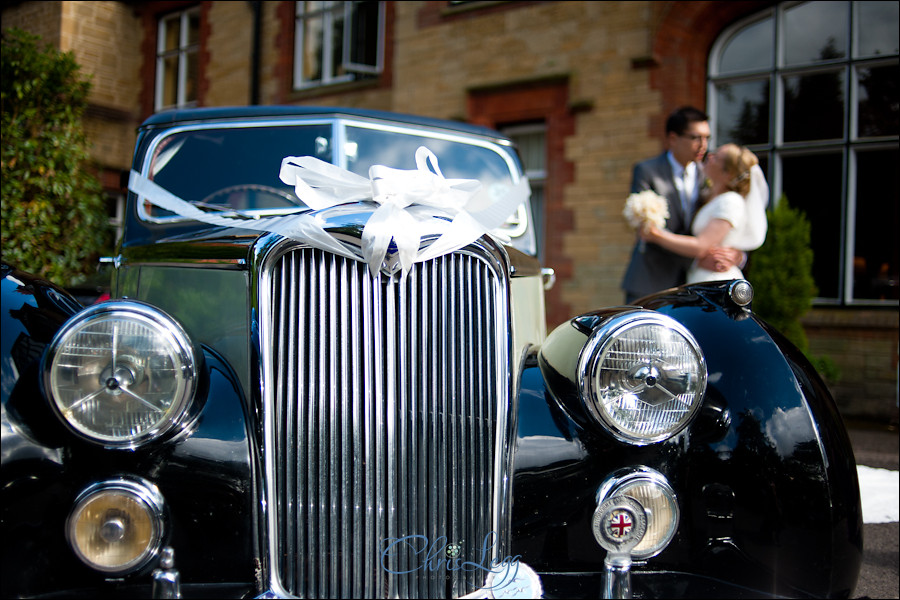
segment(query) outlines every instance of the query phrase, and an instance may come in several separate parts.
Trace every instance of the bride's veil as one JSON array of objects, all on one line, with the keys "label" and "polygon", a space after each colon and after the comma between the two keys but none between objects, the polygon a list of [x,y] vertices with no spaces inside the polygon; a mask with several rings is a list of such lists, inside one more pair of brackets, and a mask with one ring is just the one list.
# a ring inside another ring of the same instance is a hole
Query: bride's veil
[{"label": "bride's veil", "polygon": [[762,171],[758,165],[754,165],[750,171],[751,183],[749,192],[745,199],[745,225],[736,240],[728,244],[740,250],[749,251],[757,249],[764,243],[767,232],[767,222],[766,209],[769,199],[769,189]]}]

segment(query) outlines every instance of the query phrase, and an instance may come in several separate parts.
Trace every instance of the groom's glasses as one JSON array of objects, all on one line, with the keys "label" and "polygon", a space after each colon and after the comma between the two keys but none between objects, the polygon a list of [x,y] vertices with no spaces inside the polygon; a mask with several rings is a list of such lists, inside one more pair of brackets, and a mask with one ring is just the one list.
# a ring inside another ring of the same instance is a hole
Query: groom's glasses
[{"label": "groom's glasses", "polygon": [[702,141],[710,142],[711,136],[706,135],[684,134],[680,134],[680,136],[689,140],[694,143]]}]

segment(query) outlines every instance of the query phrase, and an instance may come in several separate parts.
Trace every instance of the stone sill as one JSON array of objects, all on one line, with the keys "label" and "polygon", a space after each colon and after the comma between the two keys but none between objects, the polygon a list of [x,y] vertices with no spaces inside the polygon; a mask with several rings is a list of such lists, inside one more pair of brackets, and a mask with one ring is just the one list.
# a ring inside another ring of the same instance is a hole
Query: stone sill
[{"label": "stone sill", "polygon": [[810,310],[800,321],[805,328],[830,328],[896,330],[900,329],[900,310],[896,307],[874,308],[870,307],[860,308],[829,308],[817,307]]}]

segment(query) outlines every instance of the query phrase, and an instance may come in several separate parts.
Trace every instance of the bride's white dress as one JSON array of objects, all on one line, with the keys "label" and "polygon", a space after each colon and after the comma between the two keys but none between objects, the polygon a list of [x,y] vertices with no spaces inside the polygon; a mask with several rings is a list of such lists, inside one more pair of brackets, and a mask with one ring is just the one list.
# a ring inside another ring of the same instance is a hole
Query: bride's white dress
[{"label": "bride's white dress", "polygon": [[[696,236],[714,219],[722,219],[731,223],[732,228],[719,245],[723,247],[735,246],[736,241],[741,239],[744,234],[743,230],[746,226],[746,200],[736,192],[730,191],[717,196],[698,210],[692,225],[692,233]],[[732,266],[729,270],[722,272],[710,271],[699,267],[695,259],[687,274],[687,282],[692,283],[716,280],[726,280],[743,278],[743,272],[736,266]]]}]

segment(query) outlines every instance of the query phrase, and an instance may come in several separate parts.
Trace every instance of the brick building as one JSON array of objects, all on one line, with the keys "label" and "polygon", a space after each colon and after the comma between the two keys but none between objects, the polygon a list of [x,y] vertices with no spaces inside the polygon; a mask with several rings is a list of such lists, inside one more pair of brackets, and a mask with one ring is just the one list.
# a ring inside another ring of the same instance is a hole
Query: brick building
[{"label": "brick building", "polygon": [[541,257],[557,274],[557,285],[547,293],[550,326],[572,314],[623,301],[620,283],[634,238],[620,218],[634,163],[662,151],[665,116],[681,104],[705,107],[712,117],[713,145],[738,140],[761,156],[775,199],[784,193],[811,218],[816,259],[815,274],[821,297],[805,321],[813,354],[831,356],[843,371],[832,389],[845,412],[882,419],[896,415],[898,332],[898,215],[897,2],[790,2],[748,1],[727,2],[335,2],[15,2],[3,4],[3,28],[15,26],[34,32],[62,50],[71,50],[94,84],[85,124],[112,203],[122,202],[121,173],[128,170],[135,126],[154,111],[178,105],[308,104],[345,105],[468,121],[504,130],[518,141],[534,188]]}]

